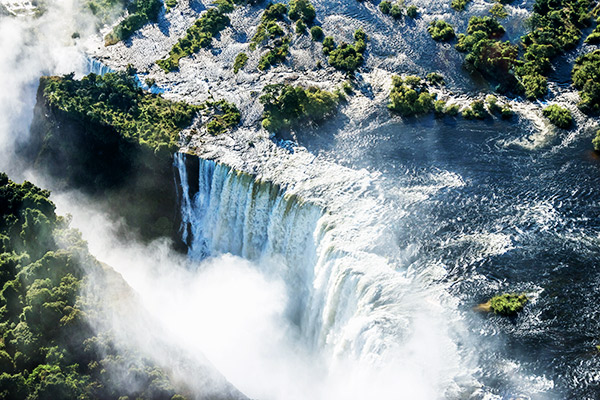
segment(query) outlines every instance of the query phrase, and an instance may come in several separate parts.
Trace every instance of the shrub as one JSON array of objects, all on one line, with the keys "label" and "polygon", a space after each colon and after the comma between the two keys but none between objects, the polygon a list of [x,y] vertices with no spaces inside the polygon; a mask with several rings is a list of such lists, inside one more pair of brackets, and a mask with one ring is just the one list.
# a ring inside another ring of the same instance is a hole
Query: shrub
[{"label": "shrub", "polygon": [[347,43],[343,43],[336,47],[332,37],[327,37],[323,42],[323,51],[325,55],[329,55],[328,60],[329,64],[338,69],[350,72],[355,71],[364,61],[363,54],[366,48],[366,44],[367,36],[362,29],[358,29],[354,35],[355,42],[351,45]]},{"label": "shrub", "polygon": [[306,24],[301,20],[298,20],[296,24],[296,28],[295,30],[298,35],[304,34],[306,32],[307,28]]},{"label": "shrub", "polygon": [[462,116],[466,119],[478,119],[482,120],[488,117],[488,113],[485,109],[485,105],[483,101],[479,100],[476,100],[471,103],[470,107],[465,109],[462,113]]},{"label": "shrub", "polygon": [[592,141],[593,146],[596,151],[600,151],[600,130],[598,130],[593,140]]},{"label": "shrub", "polygon": [[437,86],[441,86],[445,85],[445,81],[443,76],[440,74],[435,72],[431,72],[433,73],[429,73],[426,77],[426,80],[431,84]]},{"label": "shrub", "polygon": [[289,17],[292,21],[296,21],[301,20],[305,23],[309,25],[313,22],[316,16],[315,10],[309,0],[291,0],[289,4],[289,11],[288,13]]},{"label": "shrub", "polygon": [[596,21],[597,25],[593,32],[586,38],[585,42],[589,44],[599,44],[600,42],[600,19],[599,17]]},{"label": "shrub", "polygon": [[501,110],[501,118],[507,120],[505,119],[510,119],[514,114],[514,113],[510,105],[508,104],[504,104]]},{"label": "shrub", "polygon": [[236,56],[236,57],[233,68],[234,73],[237,74],[239,71],[241,69],[245,66],[248,60],[248,57],[246,53],[242,52]]},{"label": "shrub", "polygon": [[462,11],[464,10],[466,6],[471,0],[452,0],[451,5],[451,7],[457,11]]},{"label": "shrub", "polygon": [[600,49],[584,55],[577,59],[572,72],[573,85],[580,90],[581,101],[578,105],[581,110],[589,114],[596,114],[600,112]]},{"label": "shrub", "polygon": [[392,89],[390,93],[390,102],[387,107],[392,111],[404,116],[411,116],[423,114],[430,112],[434,107],[433,101],[435,97],[426,88],[424,81],[417,77],[413,76],[409,76],[403,79],[399,76],[393,76],[392,81]]},{"label": "shrub", "polygon": [[408,7],[406,11],[408,17],[415,19],[418,15],[418,8],[414,5],[412,5]]},{"label": "shrub", "polygon": [[318,26],[313,26],[310,31],[312,39],[315,41],[319,41],[323,40],[324,36],[324,34],[322,28]]},{"label": "shrub", "polygon": [[332,93],[313,87],[306,89],[300,86],[294,87],[290,85],[278,84],[266,86],[263,90],[263,94],[260,98],[260,102],[264,105],[263,119],[262,124],[264,128],[270,132],[280,132],[288,130],[298,126],[322,121],[327,117],[336,111],[339,101],[339,97]]},{"label": "shrub", "polygon": [[494,16],[501,19],[505,18],[509,15],[506,11],[504,6],[500,3],[494,3],[489,12]]},{"label": "shrub", "polygon": [[274,65],[284,62],[288,54],[289,50],[289,37],[286,37],[281,40],[274,41],[275,46],[262,56],[259,62],[258,69],[263,71]]},{"label": "shrub", "polygon": [[563,129],[567,129],[571,126],[573,121],[571,113],[568,109],[561,107],[557,105],[551,105],[543,109],[543,115],[554,125],[558,127]]},{"label": "shrub", "polygon": [[122,40],[127,40],[139,29],[149,22],[157,22],[162,5],[161,0],[134,0],[128,8],[129,15],[116,26],[105,38],[105,45],[107,46],[115,44]]},{"label": "shrub", "polygon": [[389,14],[392,18],[397,19],[398,19],[402,18],[403,12],[402,8],[396,3],[397,4],[393,4],[390,10]]},{"label": "shrub", "polygon": [[179,67],[179,60],[200,50],[200,48],[205,48],[211,45],[213,37],[230,24],[229,18],[221,11],[217,8],[210,8],[187,30],[186,35],[176,43],[170,51],[168,58],[155,61],[165,72],[169,72],[175,70]]},{"label": "shrub", "polygon": [[250,50],[255,50],[257,46],[269,38],[272,39],[283,36],[284,32],[277,22],[283,20],[287,12],[287,7],[281,3],[270,3],[261,16],[261,22],[257,28],[257,30],[250,43]]},{"label": "shrub", "polygon": [[179,0],[165,0],[166,12],[168,12],[173,8],[177,6],[177,1]]},{"label": "shrub", "polygon": [[523,294],[518,295],[516,294],[503,294],[498,296],[492,297],[489,302],[491,311],[492,311],[496,314],[507,316],[515,315],[523,309],[528,300],[527,296]]},{"label": "shrub", "polygon": [[382,13],[386,15],[389,15],[391,10],[392,5],[390,1],[384,0],[379,4],[379,8]]},{"label": "shrub", "polygon": [[431,22],[427,30],[433,39],[437,41],[446,41],[450,40],[455,37],[455,33],[453,28],[453,26],[442,20],[436,20]]}]

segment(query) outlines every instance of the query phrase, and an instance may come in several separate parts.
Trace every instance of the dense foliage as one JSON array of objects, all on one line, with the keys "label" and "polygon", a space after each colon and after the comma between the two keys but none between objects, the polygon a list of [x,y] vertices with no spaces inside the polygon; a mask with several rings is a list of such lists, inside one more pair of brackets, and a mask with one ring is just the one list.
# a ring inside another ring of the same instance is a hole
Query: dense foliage
[{"label": "dense foliage", "polygon": [[123,40],[127,40],[139,29],[149,22],[157,22],[160,11],[162,8],[163,4],[161,0],[134,0],[128,8],[129,15],[116,26],[105,38],[105,45],[111,45]]},{"label": "dense foliage", "polygon": [[401,18],[403,14],[403,10],[401,6],[401,5],[396,2],[394,3],[389,2],[391,1],[383,0],[379,5],[380,10],[383,14],[388,15],[389,15],[395,19],[399,19]]},{"label": "dense foliage", "polygon": [[302,20],[305,23],[309,25],[313,22],[316,16],[316,12],[309,0],[291,0],[289,4],[289,8],[288,15],[291,20],[294,21]]},{"label": "dense foliage", "polygon": [[299,86],[295,87],[290,85],[277,84],[266,86],[263,90],[263,94],[260,98],[260,102],[264,105],[263,120],[262,124],[265,129],[271,132],[282,132],[301,125],[319,122],[336,111],[339,101],[339,95],[314,87],[304,88]]},{"label": "dense foliage", "polygon": [[433,39],[437,41],[448,41],[455,37],[455,33],[453,27],[448,23],[442,20],[435,20],[430,23],[430,25],[427,30]]},{"label": "dense foliage", "polygon": [[481,100],[476,100],[471,103],[469,107],[463,110],[462,114],[463,118],[468,119],[478,119],[482,120],[488,117],[489,115],[485,108],[485,103]]},{"label": "dense foliage", "polygon": [[403,79],[399,76],[393,76],[392,85],[392,89],[390,93],[390,102],[387,107],[392,111],[404,116],[413,116],[428,113],[433,109],[435,96],[428,91],[424,81],[418,77],[412,76],[408,76]]},{"label": "dense foliage", "polygon": [[324,34],[322,28],[318,26],[313,26],[310,31],[312,39],[315,41],[319,41],[323,40],[324,36]]},{"label": "dense foliage", "polygon": [[527,296],[523,294],[503,294],[494,297],[489,301],[490,305],[490,309],[496,314],[507,316],[515,315],[523,309],[528,300]]},{"label": "dense foliage", "polygon": [[598,114],[600,111],[600,49],[584,55],[577,59],[572,72],[573,85],[580,90],[580,94],[581,100],[579,106],[581,110],[589,114]]},{"label": "dense foliage", "polygon": [[[96,333],[89,323],[89,311],[94,314],[93,318],[101,318],[97,312],[101,297],[84,295],[88,286],[88,274],[95,274],[96,285],[105,278],[103,267],[89,255],[85,243],[75,231],[69,229],[66,220],[56,216],[54,204],[49,200],[49,192],[38,188],[29,182],[18,184],[10,181],[5,174],[0,173],[0,330],[2,337],[0,344],[0,397],[7,400],[40,399],[81,399],[118,398],[125,396],[142,399],[171,399],[176,393],[164,372],[137,356],[131,354],[126,359],[117,353],[113,339],[108,332]],[[139,383],[135,385],[121,385],[126,381]]]},{"label": "dense foliage", "polygon": [[512,72],[517,61],[518,55],[518,48],[507,41],[503,42],[498,39],[504,35],[505,31],[504,27],[498,23],[496,19],[486,16],[482,17],[472,17],[469,21],[467,30],[467,34],[459,34],[458,41],[456,47],[458,51],[464,52],[468,53],[465,59],[466,66],[470,70],[478,72],[491,81],[498,83],[500,91],[507,91],[520,92],[518,84]]},{"label": "dense foliage", "polygon": [[122,137],[156,150],[164,148],[176,148],[179,132],[191,123],[193,118],[202,107],[163,99],[161,96],[147,93],[138,87],[134,79],[122,73],[109,73],[102,76],[91,74],[78,81],[73,79],[72,74],[62,77],[41,77],[41,85],[44,91],[44,97],[52,107],[56,107],[74,118],[113,127]]},{"label": "dense foliage", "polygon": [[472,0],[452,0],[451,5],[451,7],[457,11],[463,11],[466,7],[466,5]]},{"label": "dense foliage", "polygon": [[542,97],[547,93],[548,87],[546,77],[551,68],[550,60],[565,51],[574,48],[581,38],[582,34],[581,29],[589,24],[589,11],[591,4],[591,0],[536,0],[533,9],[533,13],[529,20],[530,32],[521,38],[525,50],[522,61],[515,71],[525,89],[526,96],[531,99]]},{"label": "dense foliage", "polygon": [[418,16],[418,9],[415,5],[411,5],[406,9],[407,16],[414,19],[415,18]]},{"label": "dense foliage", "polygon": [[268,39],[273,39],[284,36],[283,28],[278,23],[278,21],[282,21],[287,13],[287,7],[281,3],[270,3],[261,16],[261,22],[257,28],[257,30],[250,43],[250,50],[255,50],[259,44],[263,43]]},{"label": "dense foliage", "polygon": [[596,21],[596,27],[592,33],[586,38],[585,42],[589,44],[600,44],[600,19],[599,17]]},{"label": "dense foliage", "polygon": [[332,37],[326,37],[323,42],[323,51],[325,55],[328,55],[328,60],[329,64],[338,69],[352,73],[364,62],[364,58],[363,54],[366,49],[367,36],[362,29],[358,29],[354,34],[355,44],[349,44],[344,42],[337,46]]},{"label": "dense foliage", "polygon": [[212,43],[212,38],[230,24],[230,20],[225,13],[230,12],[233,8],[233,4],[231,0],[223,0],[223,3],[216,7],[208,9],[187,31],[185,36],[181,39],[171,49],[167,58],[155,61],[161,68],[167,72],[175,70],[179,67],[179,60],[182,58],[197,52],[202,48],[208,48]]},{"label": "dense foliage", "polygon": [[248,60],[248,57],[246,53],[242,52],[236,56],[234,63],[233,70],[236,75],[239,71],[241,69],[245,66]]},{"label": "dense foliage", "polygon": [[560,128],[564,129],[568,129],[573,124],[573,119],[570,111],[566,108],[561,107],[557,105],[551,105],[543,109],[543,115],[554,125]]}]

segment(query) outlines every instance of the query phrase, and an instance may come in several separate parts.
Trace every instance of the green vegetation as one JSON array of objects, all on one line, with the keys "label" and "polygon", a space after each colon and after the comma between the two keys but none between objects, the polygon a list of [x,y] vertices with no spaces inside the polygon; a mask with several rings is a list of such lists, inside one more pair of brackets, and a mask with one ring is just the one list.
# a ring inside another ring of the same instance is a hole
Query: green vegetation
[{"label": "green vegetation", "polygon": [[584,55],[577,59],[572,72],[573,85],[580,90],[580,94],[581,100],[578,105],[583,112],[590,114],[596,114],[600,113],[600,49]]},{"label": "green vegetation", "polygon": [[289,4],[289,9],[288,14],[289,18],[293,21],[297,21],[301,20],[308,25],[312,24],[316,16],[315,10],[309,0],[291,0]]},{"label": "green vegetation", "polygon": [[237,74],[239,71],[241,69],[245,66],[248,60],[248,57],[246,53],[242,52],[236,56],[236,57],[233,68],[234,73]]},{"label": "green vegetation", "polygon": [[289,44],[290,40],[288,36],[274,41],[274,47],[262,56],[259,62],[258,67],[259,71],[263,71],[274,65],[284,62],[289,52]]},{"label": "green vegetation", "polygon": [[323,42],[323,53],[329,56],[328,58],[329,64],[338,69],[352,73],[365,61],[363,56],[366,46],[367,36],[362,29],[358,29],[354,34],[355,44],[342,43],[337,47],[332,37],[326,37]]},{"label": "green vegetation", "polygon": [[499,104],[496,96],[492,95],[488,95],[486,98],[487,108],[490,113],[494,115],[499,115],[503,119],[510,119],[514,114],[510,105],[510,104],[506,103],[502,105]]},{"label": "green vegetation", "polygon": [[258,45],[269,39],[274,39],[283,36],[284,32],[280,25],[276,22],[283,20],[287,12],[287,7],[281,3],[272,4],[271,2],[266,8],[261,18],[261,22],[257,28],[257,30],[250,43],[250,50],[254,51]]},{"label": "green vegetation", "polygon": [[177,6],[177,4],[178,0],[165,0],[166,12],[168,12],[173,8]]},{"label": "green vegetation", "polygon": [[339,95],[313,87],[306,89],[299,86],[295,87],[290,85],[277,84],[266,86],[263,90],[263,94],[260,98],[260,102],[264,105],[263,119],[262,124],[264,128],[270,132],[280,132],[289,130],[298,126],[313,123],[318,123],[336,111],[339,103]]},{"label": "green vegetation", "polygon": [[160,11],[162,7],[162,0],[134,0],[128,8],[129,15],[114,28],[105,38],[105,45],[107,46],[115,44],[122,40],[127,40],[139,29],[149,22],[157,22]]},{"label": "green vegetation", "polygon": [[379,4],[379,7],[380,11],[384,14],[389,15],[391,10],[392,4],[390,1],[384,0]]},{"label": "green vegetation", "polygon": [[435,20],[430,23],[430,25],[427,29],[433,40],[440,41],[448,41],[455,37],[455,33],[453,27],[448,23],[442,20]]},{"label": "green vegetation", "polygon": [[497,19],[485,16],[483,17],[472,17],[469,21],[467,30],[467,34],[460,34],[458,37],[457,50],[468,53],[465,59],[467,69],[478,72],[489,80],[498,83],[498,90],[502,92],[510,90],[520,92],[520,86],[513,75],[513,71],[517,62],[518,52],[517,46],[513,45],[508,41],[502,42],[497,39],[504,35],[505,31],[504,27],[498,23]]},{"label": "green vegetation", "polygon": [[514,315],[521,311],[524,307],[528,300],[527,296],[524,294],[504,294],[492,297],[489,301],[489,306],[490,310],[497,314],[505,316],[509,316]]},{"label": "green vegetation", "polygon": [[412,5],[408,7],[406,11],[408,17],[415,19],[418,15],[418,8],[414,5]]},{"label": "green vegetation", "polygon": [[399,19],[402,17],[403,11],[401,5],[397,3],[393,3],[393,4],[389,1],[384,0],[379,4],[379,8],[382,13],[386,15],[389,15],[395,19]]},{"label": "green vegetation", "polygon": [[501,19],[506,18],[508,15],[503,4],[496,2],[491,8],[489,12],[495,17]]},{"label": "green vegetation", "polygon": [[[106,330],[97,331],[91,326],[102,326],[108,323],[100,310],[104,307],[112,307],[104,297],[110,285],[119,283],[88,253],[87,246],[77,231],[69,229],[67,220],[55,215],[55,206],[49,199],[50,192],[38,188],[29,182],[18,184],[9,180],[6,174],[0,173],[0,333],[0,397],[9,400],[34,399],[114,399],[126,397],[144,399],[168,399],[176,395],[176,391],[164,372],[134,353],[118,354],[115,338]],[[143,385],[128,385],[122,383],[136,381]],[[121,298],[131,296],[124,289]]]},{"label": "green vegetation", "polygon": [[457,11],[463,11],[466,7],[466,5],[472,0],[452,0],[451,5],[451,7]]},{"label": "green vegetation", "polygon": [[295,28],[296,34],[301,35],[307,32],[307,27],[305,23],[301,20],[298,20],[296,23],[296,30]]},{"label": "green vegetation", "polygon": [[224,6],[223,4],[231,5],[231,9],[233,9],[233,4],[231,0],[227,0],[218,7],[208,9],[187,31],[185,37],[179,40],[170,51],[167,58],[155,62],[166,72],[174,71],[179,68],[179,63],[180,59],[197,52],[202,48],[208,48],[212,43],[212,38],[230,24],[229,19],[222,10],[229,10],[229,6]]},{"label": "green vegetation", "polygon": [[585,42],[589,44],[600,44],[600,19],[599,17],[596,21],[597,26],[596,27],[592,33],[586,38]]},{"label": "green vegetation", "polygon": [[191,124],[193,118],[203,107],[190,105],[185,103],[168,101],[157,95],[147,93],[140,89],[133,78],[123,73],[108,73],[103,76],[91,74],[78,81],[73,79],[72,75],[61,77],[43,77],[40,84],[43,89],[43,95],[49,104],[67,114],[73,119],[84,120],[113,127],[125,139],[147,146],[156,151],[167,148],[172,150],[176,148],[179,132],[184,128]]},{"label": "green vegetation", "polygon": [[515,70],[516,75],[520,78],[521,83],[524,87],[526,96],[531,99],[542,97],[546,94],[548,89],[546,76],[551,68],[550,60],[565,51],[574,48],[580,40],[582,35],[581,28],[589,24],[589,11],[591,4],[591,0],[536,0],[533,9],[533,13],[529,20],[530,32],[521,38],[522,43],[525,50],[522,61]]},{"label": "green vegetation", "polygon": [[76,82],[72,76],[41,78],[38,99],[31,128],[30,148],[26,149],[32,164],[54,178],[58,185],[83,191],[105,204],[105,209],[113,212],[115,217],[124,220],[130,230],[138,232],[141,238],[148,241],[164,236],[179,240],[176,211],[177,200],[172,177],[172,152],[176,150],[180,131],[188,126],[198,114],[207,131],[215,135],[239,124],[240,114],[236,107],[223,101],[207,102],[198,106],[169,101],[139,89],[133,78],[122,73],[99,76],[91,74]]},{"label": "green vegetation", "polygon": [[324,34],[322,28],[318,26],[313,26],[310,31],[312,39],[315,41],[319,41],[323,40],[324,36]]},{"label": "green vegetation", "polygon": [[428,82],[432,85],[437,86],[441,86],[445,85],[445,80],[444,78],[441,74],[434,72],[430,73],[426,76],[427,83]]},{"label": "green vegetation", "polygon": [[564,108],[557,105],[551,105],[543,109],[543,115],[554,125],[560,128],[565,129],[570,128],[573,122],[572,116],[570,110]]},{"label": "green vegetation", "polygon": [[434,107],[434,103],[435,95],[430,94],[423,80],[415,76],[408,76],[403,79],[399,76],[392,76],[392,89],[390,95],[390,102],[387,107],[392,111],[404,116],[414,116],[429,113]]},{"label": "green vegetation", "polygon": [[462,114],[463,118],[468,119],[479,119],[481,120],[486,119],[489,115],[485,108],[485,103],[481,100],[476,100],[471,103],[470,107],[463,110]]},{"label": "green vegetation", "polygon": [[600,130],[598,130],[593,140],[592,141],[593,146],[596,151],[600,151]]}]

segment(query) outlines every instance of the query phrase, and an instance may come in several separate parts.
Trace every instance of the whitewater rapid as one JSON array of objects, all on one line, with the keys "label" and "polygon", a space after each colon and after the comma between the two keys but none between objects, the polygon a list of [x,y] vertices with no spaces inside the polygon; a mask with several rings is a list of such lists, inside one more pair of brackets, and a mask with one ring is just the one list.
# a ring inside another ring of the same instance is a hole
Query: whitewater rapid
[{"label": "whitewater rapid", "polygon": [[[398,262],[392,262],[376,247],[381,245],[383,226],[354,225],[356,220],[345,220],[346,216],[361,211],[359,199],[354,207],[351,202],[336,205],[337,209],[348,208],[343,216],[333,214],[324,207],[313,204],[282,187],[216,162],[178,152],[174,158],[181,190],[182,234],[189,247],[189,257],[199,260],[228,253],[248,259],[266,276],[276,277],[286,284],[286,316],[295,326],[306,349],[324,360],[329,375],[334,376],[341,371],[348,371],[347,363],[352,363],[354,372],[380,381],[387,393],[383,398],[392,398],[403,394],[425,399],[448,395],[452,397],[472,390],[476,384],[469,374],[472,355],[459,350],[459,342],[466,331],[452,301],[441,285],[432,283],[443,272],[438,265],[417,275]],[[354,215],[363,221],[376,222],[366,215]],[[369,231],[370,238],[365,237],[360,230]]]}]

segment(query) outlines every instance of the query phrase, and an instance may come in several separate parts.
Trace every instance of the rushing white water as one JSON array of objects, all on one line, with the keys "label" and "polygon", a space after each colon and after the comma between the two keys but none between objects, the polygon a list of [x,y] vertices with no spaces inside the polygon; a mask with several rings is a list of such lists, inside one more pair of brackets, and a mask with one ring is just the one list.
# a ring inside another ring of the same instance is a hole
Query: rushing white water
[{"label": "rushing white water", "polygon": [[[286,283],[287,296],[286,315],[296,326],[307,349],[324,358],[329,379],[336,380],[339,374],[357,374],[353,386],[362,390],[370,379],[377,380],[382,386],[381,396],[388,399],[403,394],[419,398],[453,397],[466,390],[463,373],[468,362],[468,355],[460,354],[457,343],[461,334],[461,321],[441,287],[429,285],[436,266],[419,276],[412,275],[399,265],[392,265],[387,258],[364,250],[364,243],[347,243],[341,232],[352,228],[329,213],[271,183],[259,181],[250,175],[236,171],[225,165],[201,159],[194,163],[195,157],[179,153],[174,157],[181,185],[182,233],[189,246],[190,257],[196,258],[231,253],[254,261],[254,265],[266,276],[275,276]],[[328,393],[335,398],[347,398],[338,391]]]}]

